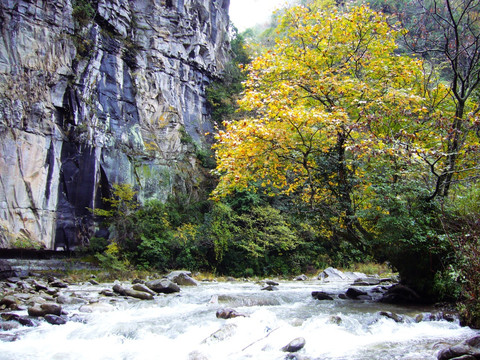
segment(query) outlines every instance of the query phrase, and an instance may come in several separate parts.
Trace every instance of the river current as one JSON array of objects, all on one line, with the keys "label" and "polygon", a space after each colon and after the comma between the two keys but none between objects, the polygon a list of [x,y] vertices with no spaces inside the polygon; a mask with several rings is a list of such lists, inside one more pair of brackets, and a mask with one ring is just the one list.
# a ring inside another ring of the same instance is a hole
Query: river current
[{"label": "river current", "polygon": [[[15,342],[0,342],[0,360],[31,360],[40,359],[83,360],[110,359],[114,360],[147,359],[202,360],[249,359],[262,360],[285,359],[287,354],[280,349],[294,339],[301,337],[306,340],[305,347],[298,352],[299,358],[316,359],[380,360],[396,359],[421,360],[436,359],[438,351],[444,347],[476,335],[476,331],[445,320],[415,322],[414,317],[418,314],[432,312],[430,308],[392,306],[369,301],[349,300],[318,301],[311,296],[311,291],[323,291],[334,294],[344,293],[351,285],[347,283],[322,283],[318,281],[294,282],[280,282],[276,291],[262,291],[260,285],[252,282],[205,282],[196,287],[182,287],[181,293],[156,296],[154,300],[117,299],[101,297],[108,305],[92,313],[81,313],[78,305],[64,305],[70,319],[65,325],[53,325],[43,322],[39,327],[16,329],[18,338]],[[95,299],[100,287],[85,284],[74,287],[73,292]],[[216,311],[221,308],[232,308],[246,316],[226,320],[216,318]],[[404,317],[404,322],[397,322],[379,314],[380,310],[393,312]]]}]

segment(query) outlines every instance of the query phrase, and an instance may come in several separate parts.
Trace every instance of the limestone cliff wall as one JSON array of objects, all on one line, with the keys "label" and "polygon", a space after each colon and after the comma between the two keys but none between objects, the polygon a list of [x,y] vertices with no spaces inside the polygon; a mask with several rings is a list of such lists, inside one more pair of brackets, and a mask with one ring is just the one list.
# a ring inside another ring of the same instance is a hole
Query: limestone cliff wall
[{"label": "limestone cliff wall", "polygon": [[141,200],[155,198],[164,200],[171,194],[181,193],[198,197],[209,175],[196,154],[210,147],[207,133],[214,131],[206,107],[205,86],[221,72],[226,61],[229,46],[227,37],[229,0],[0,0],[0,247],[11,246],[7,243],[20,236],[43,244],[48,248],[81,246],[95,228],[89,208],[100,206],[102,197],[107,196],[113,183],[130,183],[137,189]]}]

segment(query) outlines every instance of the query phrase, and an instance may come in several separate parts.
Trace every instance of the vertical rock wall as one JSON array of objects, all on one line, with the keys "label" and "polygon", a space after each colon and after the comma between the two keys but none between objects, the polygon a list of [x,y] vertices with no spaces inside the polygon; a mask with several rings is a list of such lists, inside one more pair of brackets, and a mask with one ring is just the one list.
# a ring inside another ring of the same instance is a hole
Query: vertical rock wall
[{"label": "vertical rock wall", "polygon": [[209,150],[208,133],[214,131],[206,107],[205,86],[224,69],[229,44],[227,37],[229,0],[22,0],[0,0],[0,247],[10,246],[15,238],[43,244],[48,248],[80,246],[85,242],[94,226],[89,209],[101,205],[101,198],[107,196],[113,183],[130,183],[137,189],[141,200],[153,198],[164,200],[169,196],[181,193],[200,197],[209,173],[195,154]]}]

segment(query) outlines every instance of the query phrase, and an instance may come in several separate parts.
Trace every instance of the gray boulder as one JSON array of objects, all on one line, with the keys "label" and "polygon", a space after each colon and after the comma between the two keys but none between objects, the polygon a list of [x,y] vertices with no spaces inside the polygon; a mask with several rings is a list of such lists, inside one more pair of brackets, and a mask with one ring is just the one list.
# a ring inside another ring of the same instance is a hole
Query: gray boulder
[{"label": "gray boulder", "polygon": [[417,303],[421,301],[421,299],[415,291],[404,285],[396,284],[388,289],[378,301],[380,302],[394,304],[408,304]]},{"label": "gray boulder", "polygon": [[313,291],[312,293],[312,297],[315,299],[320,300],[334,300],[332,296],[322,291]]},{"label": "gray boulder", "polygon": [[140,283],[137,283],[132,286],[132,288],[133,290],[140,291],[148,293],[152,295],[153,295],[157,294],[145,285]]},{"label": "gray boulder", "polygon": [[32,306],[27,309],[28,313],[29,316],[36,317],[43,317],[48,314],[51,314],[59,316],[61,315],[62,309],[60,305],[51,303],[44,303],[42,304],[36,304]]},{"label": "gray boulder", "polygon": [[480,359],[480,336],[477,336],[447,348],[440,351],[437,356],[438,360],[445,360],[454,359],[459,360],[476,359]]},{"label": "gray boulder", "polygon": [[125,290],[124,288],[125,294],[125,295],[139,299],[146,300],[153,300],[153,295],[147,292],[126,288]]},{"label": "gray boulder", "polygon": [[165,278],[163,279],[159,279],[146,282],[146,286],[157,293],[163,293],[168,294],[178,292],[180,292],[180,287],[176,284],[169,280]]},{"label": "gray boulder", "polygon": [[304,274],[302,274],[294,278],[294,281],[304,281],[308,280],[308,277]]},{"label": "gray boulder", "polygon": [[174,271],[167,275],[166,278],[167,279],[173,282],[178,285],[183,286],[198,286],[198,282],[194,279],[191,276],[191,272],[187,271],[179,270],[181,271]]},{"label": "gray boulder", "polygon": [[54,315],[52,314],[48,314],[44,316],[44,319],[49,323],[53,325],[61,325],[66,324],[67,321],[63,318],[60,316]]},{"label": "gray boulder", "polygon": [[306,341],[302,336],[291,341],[290,343],[283,347],[282,348],[281,350],[285,352],[296,352],[300,350],[305,346],[306,342]]},{"label": "gray boulder", "polygon": [[365,292],[361,290],[354,288],[349,288],[346,292],[345,294],[348,298],[357,300],[364,299],[366,298],[364,297],[369,295]]}]

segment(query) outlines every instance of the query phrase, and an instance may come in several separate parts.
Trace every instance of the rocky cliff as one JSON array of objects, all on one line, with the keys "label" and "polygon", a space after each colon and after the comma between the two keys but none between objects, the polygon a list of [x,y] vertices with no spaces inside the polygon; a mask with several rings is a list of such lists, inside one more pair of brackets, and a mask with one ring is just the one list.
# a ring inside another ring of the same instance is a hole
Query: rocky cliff
[{"label": "rocky cliff", "polygon": [[209,145],[208,133],[213,131],[206,106],[205,88],[213,78],[221,73],[228,53],[228,0],[0,0],[0,231],[1,247],[11,246],[12,242],[21,240],[44,244],[45,248],[71,247],[82,245],[95,228],[89,208],[99,207],[114,183],[130,183],[135,187],[141,200],[153,198],[164,200],[171,194],[199,195],[208,177],[205,167]]}]

